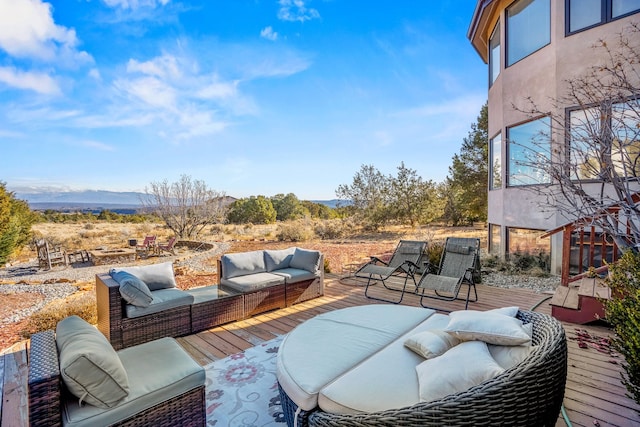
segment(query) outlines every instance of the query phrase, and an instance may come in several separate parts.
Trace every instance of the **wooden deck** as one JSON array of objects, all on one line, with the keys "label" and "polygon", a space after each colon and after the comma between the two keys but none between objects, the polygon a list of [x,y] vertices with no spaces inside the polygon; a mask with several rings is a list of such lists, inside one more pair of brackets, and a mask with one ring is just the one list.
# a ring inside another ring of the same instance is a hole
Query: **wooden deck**
[{"label": "wooden deck", "polygon": [[[581,349],[578,344],[578,330],[584,330],[592,337],[606,337],[612,334],[611,330],[602,326],[585,326],[565,323],[569,349],[568,376],[565,394],[564,406],[573,426],[629,426],[640,425],[640,406],[625,396],[626,390],[620,380],[621,360],[599,351],[593,346]],[[362,286],[342,285],[336,276],[327,276],[325,283],[325,296],[285,309],[278,310],[178,339],[181,344],[202,366],[288,332],[303,321],[323,312],[358,305],[379,303],[365,298]],[[26,342],[22,342],[5,351],[0,360],[0,392],[2,396],[0,422],[2,426],[27,426],[27,398],[26,393],[27,367]],[[546,296],[524,289],[505,289],[478,285],[479,302],[470,304],[470,309],[485,310],[498,307],[515,305],[528,310]],[[432,300],[434,307],[451,310],[464,308],[462,302],[447,302]],[[417,296],[406,295],[403,304],[415,306],[419,305]],[[551,309],[547,300],[536,310],[550,315]],[[566,426],[564,420],[559,416],[557,426]]]}]

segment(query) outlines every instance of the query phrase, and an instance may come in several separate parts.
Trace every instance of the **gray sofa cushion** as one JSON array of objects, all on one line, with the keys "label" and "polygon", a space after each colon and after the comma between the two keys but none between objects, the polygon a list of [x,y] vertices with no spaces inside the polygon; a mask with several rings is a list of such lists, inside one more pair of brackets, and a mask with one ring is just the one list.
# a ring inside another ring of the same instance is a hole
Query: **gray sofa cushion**
[{"label": "gray sofa cushion", "polygon": [[[78,316],[70,316],[60,321],[56,328],[56,343],[59,354],[60,370],[64,382],[70,392],[81,402],[85,402],[100,408],[107,408],[114,407],[129,394],[129,382],[127,374],[119,357],[104,335],[94,327]],[[79,401],[73,398],[76,407]]]},{"label": "gray sofa cushion", "polygon": [[266,272],[266,268],[263,251],[251,251],[249,252],[235,253],[223,255],[221,258],[221,262],[223,273],[222,278],[227,279],[257,273]]},{"label": "gray sofa cushion", "polygon": [[229,279],[221,279],[221,284],[240,292],[249,292],[261,289],[269,286],[282,285],[285,283],[285,277],[280,275],[264,272],[240,276]]},{"label": "gray sofa cushion", "polygon": [[77,403],[67,400],[63,410],[63,423],[66,427],[97,426],[115,424],[139,412],[152,407],[200,386],[205,383],[205,371],[180,346],[173,338],[163,338],[157,340],[120,350],[118,354],[127,373],[131,384],[129,395],[115,407],[110,409],[102,409],[87,405],[79,407]]},{"label": "gray sofa cushion", "polygon": [[177,289],[172,288],[170,289],[161,289],[152,292],[153,300],[151,304],[147,307],[141,307],[129,304],[126,305],[125,309],[127,317],[132,318],[144,316],[150,314],[157,313],[168,309],[193,304],[194,297],[187,292]]},{"label": "gray sofa cushion", "polygon": [[142,307],[148,307],[151,303],[153,299],[151,292],[146,284],[136,276],[126,271],[118,271],[111,274],[112,278],[120,284],[119,291],[122,297],[130,304]]},{"label": "gray sofa cushion", "polygon": [[299,248],[295,248],[293,256],[289,264],[289,267],[294,268],[306,270],[312,272],[316,272],[320,268],[319,264],[320,258],[320,252],[313,250],[307,250]]},{"label": "gray sofa cushion", "polygon": [[295,252],[295,247],[285,249],[281,250],[265,250],[264,255],[266,267],[266,271],[269,272],[276,270],[287,268],[290,266],[290,262],[293,257],[293,253]]},{"label": "gray sofa cushion", "polygon": [[145,283],[151,291],[162,289],[175,288],[177,285],[175,279],[172,262],[166,262],[164,263],[154,264],[142,266],[136,266],[111,269],[109,273],[113,278],[113,274],[123,271],[133,274]]},{"label": "gray sofa cushion", "polygon": [[284,268],[286,269],[275,270],[271,273],[278,275],[283,276],[286,283],[294,283],[306,280],[316,279],[319,276],[315,273],[305,270],[293,268]]}]

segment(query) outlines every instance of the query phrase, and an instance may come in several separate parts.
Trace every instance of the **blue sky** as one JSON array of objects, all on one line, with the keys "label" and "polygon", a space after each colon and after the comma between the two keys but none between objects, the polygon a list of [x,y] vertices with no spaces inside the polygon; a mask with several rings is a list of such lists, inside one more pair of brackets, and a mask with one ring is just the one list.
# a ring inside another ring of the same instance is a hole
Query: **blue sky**
[{"label": "blue sky", "polygon": [[339,184],[349,184],[362,164],[371,164],[385,174],[394,174],[402,161],[425,179],[441,182],[487,97],[487,68],[465,37],[476,1],[377,0],[368,2],[352,0],[84,0],[0,0],[0,179],[11,189],[143,191],[152,181],[176,181],[183,173],[206,182],[209,187],[235,197],[294,192],[300,199],[332,199]]}]

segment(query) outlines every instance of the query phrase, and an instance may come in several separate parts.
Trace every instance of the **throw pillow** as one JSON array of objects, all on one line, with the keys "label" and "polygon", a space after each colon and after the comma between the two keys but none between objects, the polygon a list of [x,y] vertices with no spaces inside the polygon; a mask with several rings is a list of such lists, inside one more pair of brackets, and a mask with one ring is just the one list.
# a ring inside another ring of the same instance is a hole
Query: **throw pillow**
[{"label": "throw pillow", "polygon": [[315,273],[320,268],[319,264],[320,256],[320,252],[313,250],[307,250],[299,248],[295,248],[292,258],[290,262],[290,267],[304,270]]},{"label": "throw pillow", "polygon": [[532,352],[532,346],[528,345],[516,346],[508,346],[488,345],[489,352],[494,359],[503,369],[507,370],[521,362]]},{"label": "throw pillow", "polygon": [[174,274],[172,262],[166,262],[162,263],[140,266],[136,266],[112,269],[111,271],[116,272],[125,271],[136,276],[146,284],[151,291],[162,289],[174,288],[177,287]]},{"label": "throw pillow", "polygon": [[490,354],[486,344],[480,341],[468,341],[460,344],[440,356],[424,361],[415,368],[418,375],[419,393],[421,402],[427,402],[439,399],[449,395],[465,391],[502,373],[504,369],[497,364]]},{"label": "throw pillow", "polygon": [[455,311],[449,314],[450,319],[448,325],[443,329],[447,332],[452,334],[463,341],[468,341],[479,340],[490,344],[503,345],[520,345],[531,341],[531,336],[526,333],[521,320],[498,313],[484,312],[469,310],[467,311]]},{"label": "throw pillow", "polygon": [[144,282],[134,275],[125,271],[116,272],[112,270],[110,274],[114,280],[120,284],[119,291],[124,300],[133,305],[141,307],[148,307],[154,299],[148,287]]},{"label": "throw pillow", "polygon": [[428,330],[413,335],[407,338],[404,343],[405,346],[420,355],[426,359],[437,357],[460,343],[460,340],[454,336],[441,330]]},{"label": "throw pillow", "polygon": [[496,313],[506,315],[512,317],[516,317],[517,314],[519,310],[519,306],[511,306],[509,307],[503,307],[495,309],[489,310],[486,312],[492,313]]},{"label": "throw pillow", "polygon": [[101,408],[110,408],[115,406],[130,393],[127,374],[116,352],[101,332],[78,316],[71,316],[60,321],[56,328],[56,343],[59,354],[60,370],[62,378],[69,391],[80,400]]}]

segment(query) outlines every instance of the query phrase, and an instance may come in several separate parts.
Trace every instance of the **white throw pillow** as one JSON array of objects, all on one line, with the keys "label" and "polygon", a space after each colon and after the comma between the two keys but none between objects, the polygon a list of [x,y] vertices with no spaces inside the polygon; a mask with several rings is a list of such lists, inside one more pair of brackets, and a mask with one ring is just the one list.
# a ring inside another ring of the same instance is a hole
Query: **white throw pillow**
[{"label": "white throw pillow", "polygon": [[454,336],[441,330],[428,330],[413,335],[407,338],[404,343],[405,346],[423,357],[427,359],[433,358],[443,354],[447,351],[460,343],[460,340]]},{"label": "white throw pillow", "polygon": [[496,362],[505,370],[509,369],[526,359],[526,357],[532,352],[532,346],[529,345],[513,346],[488,345],[489,352]]},{"label": "white throw pillow", "polygon": [[452,334],[463,341],[468,341],[479,340],[490,344],[501,345],[520,345],[530,342],[531,337],[523,327],[522,321],[512,317],[497,313],[468,310],[469,311],[456,311],[449,314],[450,320],[448,324],[444,329],[447,332]]},{"label": "white throw pillow", "polygon": [[440,356],[424,361],[415,368],[418,376],[420,401],[427,402],[439,399],[449,395],[464,391],[496,376],[504,371],[491,356],[486,344],[480,341],[468,341],[460,344]]},{"label": "white throw pillow", "polygon": [[517,314],[519,310],[519,306],[511,306],[509,307],[503,307],[495,309],[489,310],[486,312],[492,313],[496,313],[506,315],[512,317],[516,317]]}]

